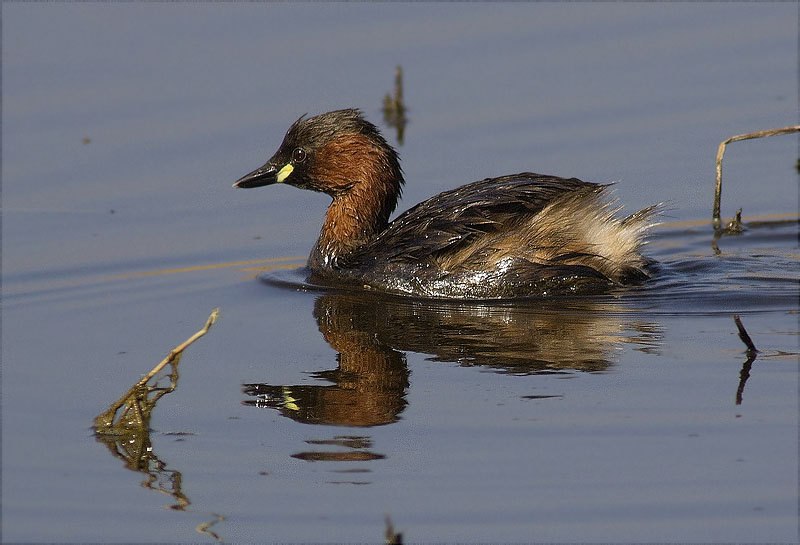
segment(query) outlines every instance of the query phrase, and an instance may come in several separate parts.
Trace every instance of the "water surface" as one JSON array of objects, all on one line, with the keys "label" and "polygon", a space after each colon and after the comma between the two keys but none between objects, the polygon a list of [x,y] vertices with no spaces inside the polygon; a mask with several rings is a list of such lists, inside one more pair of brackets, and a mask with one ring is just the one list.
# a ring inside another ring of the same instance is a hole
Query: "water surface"
[{"label": "water surface", "polygon": [[[797,122],[797,4],[670,4],[333,5],[229,4],[3,4],[2,540],[9,542],[378,541],[387,513],[409,541],[640,542],[798,542],[798,278],[796,138],[789,136],[732,144],[726,152],[723,215],[744,207],[745,232],[716,239],[709,223],[716,146],[730,135]],[[400,151],[408,183],[398,211],[441,191],[484,177],[528,170],[618,184],[615,191],[628,212],[662,201],[668,209],[647,250],[661,265],[656,280],[639,288],[597,297],[495,302],[426,301],[311,289],[297,271],[316,238],[327,198],[284,187],[235,192],[229,185],[271,155],[289,124],[301,114],[357,105],[376,124],[397,63],[403,65],[410,122]],[[152,407],[149,433],[127,443],[94,436],[91,422],[175,346],[201,327],[214,306],[222,318],[182,356],[175,389]],[[733,315],[738,314],[758,350],[754,360],[737,333]]]}]

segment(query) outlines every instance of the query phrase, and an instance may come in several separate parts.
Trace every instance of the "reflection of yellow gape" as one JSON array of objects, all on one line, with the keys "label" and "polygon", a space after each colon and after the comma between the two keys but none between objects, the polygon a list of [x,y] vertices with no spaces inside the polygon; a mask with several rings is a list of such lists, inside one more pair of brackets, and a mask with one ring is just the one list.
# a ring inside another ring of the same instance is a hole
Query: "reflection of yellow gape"
[{"label": "reflection of yellow gape", "polygon": [[352,426],[371,426],[395,422],[405,407],[409,373],[403,351],[409,350],[433,355],[433,359],[485,366],[516,374],[561,373],[572,370],[601,371],[614,364],[620,342],[627,341],[655,350],[661,339],[660,327],[640,320],[630,325],[618,305],[607,309],[608,303],[596,300],[578,300],[507,305],[409,299],[362,293],[323,294],[315,302],[314,314],[324,338],[337,353],[338,368],[312,374],[333,384],[299,385],[244,384],[244,392],[254,398],[244,404],[276,409],[289,418],[304,423]]}]

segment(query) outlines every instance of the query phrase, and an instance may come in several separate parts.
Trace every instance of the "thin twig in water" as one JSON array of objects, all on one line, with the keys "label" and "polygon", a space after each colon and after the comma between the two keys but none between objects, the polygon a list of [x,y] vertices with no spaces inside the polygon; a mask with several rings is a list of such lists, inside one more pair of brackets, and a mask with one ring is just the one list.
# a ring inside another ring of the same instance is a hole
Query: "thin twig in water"
[{"label": "thin twig in water", "polygon": [[747,347],[747,359],[740,372],[740,379],[736,395],[736,405],[741,405],[743,397],[743,393],[744,387],[749,377],[753,362],[755,361],[758,351],[749,335],[743,325],[738,315],[734,315],[733,318],[738,330],[739,336],[742,341]]},{"label": "thin twig in water", "polygon": [[145,383],[156,374],[179,354],[183,352],[186,348],[208,332],[210,328],[217,320],[219,313],[219,308],[214,308],[203,328],[197,332],[181,344],[174,348],[161,362],[139,381],[137,385],[141,385]]},{"label": "thin twig in water", "polygon": [[800,125],[775,129],[765,130],[744,134],[734,136],[724,141],[719,145],[716,160],[716,177],[715,198],[713,212],[713,222],[715,230],[719,228],[721,222],[720,215],[721,190],[722,170],[722,160],[727,144],[738,141],[793,133],[800,132]]},{"label": "thin twig in water", "polygon": [[385,543],[388,545],[403,545],[403,537],[402,533],[395,532],[394,528],[389,516],[386,514],[385,521]]},{"label": "thin twig in water", "polygon": [[748,357],[744,364],[740,372],[740,379],[736,395],[736,405],[742,405],[744,387],[750,375],[752,365],[756,358],[756,353],[754,352],[748,351]]},{"label": "thin twig in water", "polygon": [[157,365],[123,395],[118,401],[111,405],[108,411],[100,415],[95,419],[95,423],[98,424],[98,419],[109,417],[107,424],[112,425],[116,411],[132,397],[138,389],[142,388],[151,378],[157,374],[168,364],[181,355],[186,348],[208,332],[210,328],[217,320],[219,313],[219,308],[214,308],[211,313],[204,326],[198,331],[181,344],[171,350],[169,354]]},{"label": "thin twig in water", "polygon": [[738,315],[734,315],[733,318],[738,330],[739,336],[742,341],[747,347],[749,352],[758,352],[755,346],[746,330],[743,325]]}]

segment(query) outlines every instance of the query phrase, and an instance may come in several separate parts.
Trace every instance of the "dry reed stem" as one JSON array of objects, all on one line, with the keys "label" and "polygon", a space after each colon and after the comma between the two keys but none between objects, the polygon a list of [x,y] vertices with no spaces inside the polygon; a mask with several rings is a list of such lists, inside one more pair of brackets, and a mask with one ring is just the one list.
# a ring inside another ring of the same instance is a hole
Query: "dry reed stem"
[{"label": "dry reed stem", "polygon": [[217,320],[219,313],[219,309],[214,307],[206,323],[202,328],[181,344],[176,347],[155,367],[137,383],[134,387],[135,388],[144,384],[161,370],[166,365],[170,362],[179,354],[183,352],[186,348],[208,332],[210,328]]},{"label": "dry reed stem", "polygon": [[744,327],[738,315],[734,315],[733,318],[738,330],[739,336],[742,341],[747,347],[749,353],[753,353],[758,352],[753,342],[748,333]]},{"label": "dry reed stem", "polygon": [[796,125],[777,129],[763,130],[745,134],[738,135],[728,138],[719,145],[716,160],[716,175],[715,198],[713,212],[713,223],[715,230],[719,228],[721,222],[720,217],[721,188],[722,172],[722,160],[727,144],[734,142],[739,141],[800,132],[800,125]]},{"label": "dry reed stem", "polygon": [[139,381],[126,392],[118,401],[111,405],[110,410],[99,416],[110,416],[109,424],[112,422],[117,410],[140,388],[144,386],[148,381],[183,352],[186,348],[208,332],[210,328],[216,321],[219,315],[219,308],[214,308],[211,313],[204,326],[198,331],[181,344],[172,349],[168,355]]}]

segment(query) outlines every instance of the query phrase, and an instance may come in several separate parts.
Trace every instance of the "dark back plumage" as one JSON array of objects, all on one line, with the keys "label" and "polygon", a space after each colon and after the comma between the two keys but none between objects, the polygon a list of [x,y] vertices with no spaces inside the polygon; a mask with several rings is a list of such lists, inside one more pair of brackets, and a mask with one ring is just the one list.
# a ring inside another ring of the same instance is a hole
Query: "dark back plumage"
[{"label": "dark back plumage", "polygon": [[574,178],[568,179],[527,172],[478,181],[442,193],[414,206],[393,221],[364,251],[369,252],[380,248],[387,256],[421,260],[455,251],[486,235],[508,228],[509,224],[518,222],[522,218],[534,215],[565,193],[580,190],[598,191],[605,187]]}]

